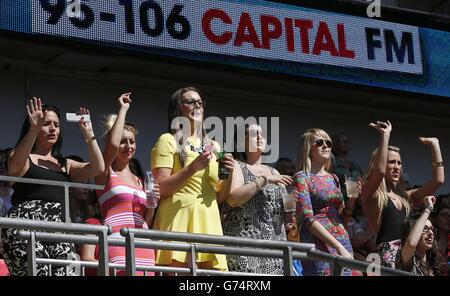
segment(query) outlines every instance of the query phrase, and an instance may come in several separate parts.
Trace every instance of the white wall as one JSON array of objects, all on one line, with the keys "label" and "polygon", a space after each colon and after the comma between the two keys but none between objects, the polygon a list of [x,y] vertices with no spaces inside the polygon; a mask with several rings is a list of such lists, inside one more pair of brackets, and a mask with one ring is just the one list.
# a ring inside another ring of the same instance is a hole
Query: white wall
[{"label": "white wall", "polygon": [[[59,106],[63,113],[76,111],[80,105],[88,107],[91,111],[97,135],[101,133],[99,125],[101,115],[117,111],[116,98],[123,92],[132,91],[134,100],[127,119],[135,123],[139,129],[137,157],[145,168],[149,167],[149,152],[159,135],[167,130],[167,103],[169,95],[177,88],[187,84],[182,81],[176,81],[126,76],[76,75],[64,71],[59,74],[26,73],[22,71],[2,70],[0,74],[0,123],[1,128],[0,147],[13,146],[17,140],[25,112],[24,106],[25,98],[32,95],[41,97],[45,103],[53,104]],[[331,134],[343,131],[353,140],[351,158],[366,168],[370,152],[377,146],[378,132],[367,125],[374,117],[373,110],[359,108],[357,113],[343,112],[333,105],[326,111],[316,108],[313,101],[303,104],[287,104],[275,95],[236,91],[231,95],[232,83],[228,89],[221,89],[212,85],[204,86],[207,94],[207,114],[221,117],[230,116],[280,116],[280,155],[296,159],[299,136],[308,128],[317,127],[323,128]],[[444,160],[450,160],[450,141],[448,128],[433,127],[424,122],[406,121],[402,115],[391,112],[387,113],[380,109],[377,119],[390,119],[394,127],[391,139],[391,144],[401,147],[404,164],[413,184],[420,184],[431,178],[431,156],[429,148],[419,143],[418,136],[435,136],[440,138]],[[63,149],[64,154],[77,154],[86,159],[87,153],[76,124],[69,124],[63,121],[64,140]],[[439,193],[450,192],[450,182],[449,177]],[[291,102],[301,99],[290,97]],[[202,86],[200,78],[196,85]],[[257,100],[264,95],[264,100]]]}]

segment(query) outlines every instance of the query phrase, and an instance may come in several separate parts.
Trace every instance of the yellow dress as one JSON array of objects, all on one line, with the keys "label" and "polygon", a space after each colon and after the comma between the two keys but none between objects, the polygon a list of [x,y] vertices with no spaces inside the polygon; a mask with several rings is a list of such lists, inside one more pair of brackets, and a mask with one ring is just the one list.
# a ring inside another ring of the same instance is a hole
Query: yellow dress
[{"label": "yellow dress", "polygon": [[[218,181],[218,165],[215,154],[206,169],[197,172],[185,183],[183,187],[172,196],[161,200],[155,219],[153,228],[160,230],[204,234],[223,235],[218,206],[217,201],[216,185]],[[181,163],[174,136],[169,133],[161,135],[151,152],[151,168],[171,168],[173,175],[182,169]],[[171,264],[173,260],[180,262],[187,262],[187,256],[186,252],[167,250],[157,250],[156,255],[156,264],[161,265],[166,265]],[[221,254],[197,253],[196,262],[211,262],[215,269],[222,270],[228,270],[226,256]],[[199,154],[199,153],[185,147],[186,155],[185,166],[189,165]],[[219,151],[220,147],[217,142],[213,142],[217,151]],[[198,138],[195,147],[200,146],[200,141]]]}]

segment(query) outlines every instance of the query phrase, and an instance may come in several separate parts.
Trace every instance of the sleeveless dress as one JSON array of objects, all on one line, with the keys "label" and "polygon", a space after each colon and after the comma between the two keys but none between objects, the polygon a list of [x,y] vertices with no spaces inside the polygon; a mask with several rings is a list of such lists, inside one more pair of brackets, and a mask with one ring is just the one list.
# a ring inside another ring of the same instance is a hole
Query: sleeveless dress
[{"label": "sleeveless dress", "polygon": [[[272,184],[268,184],[259,191],[255,196],[242,206],[233,208],[226,203],[223,206],[222,212],[223,216],[223,229],[224,235],[239,237],[283,241],[287,240],[284,225],[284,210],[282,200],[282,195],[285,191],[284,187]],[[229,271],[244,272],[266,274],[283,274],[283,260],[276,258],[253,257],[233,255],[227,255]],[[257,178],[247,167],[244,163],[238,161],[243,173],[245,185],[250,183]],[[270,168],[273,175],[274,175],[274,169]]]},{"label": "sleeveless dress", "polygon": [[[338,255],[337,251],[333,248],[327,245],[310,233],[309,226],[315,221],[319,222],[334,238],[342,244],[349,253],[353,253],[348,233],[344,227],[343,222],[339,214],[338,210],[343,201],[343,195],[340,190],[336,175],[318,175],[302,171],[294,175],[295,186],[298,193],[297,213],[302,215],[302,224],[300,237],[302,242],[307,243],[314,243],[318,250],[329,253],[333,255]],[[304,275],[309,276],[325,276],[330,275],[330,264],[325,262],[311,261],[302,261]],[[351,276],[351,270],[344,267],[344,275]]]},{"label": "sleeveless dress", "polygon": [[[155,217],[153,228],[159,230],[214,235],[223,235],[217,199],[216,185],[219,181],[218,174],[218,163],[214,152],[208,166],[192,175],[172,196],[161,199]],[[174,175],[197,158],[202,147],[201,139],[188,138],[190,145],[183,147],[186,156],[184,165],[182,164],[175,137],[169,133],[161,135],[151,152],[151,168],[170,168]],[[187,263],[189,259],[188,253],[183,251],[167,250],[156,250],[156,265],[169,265],[176,262]],[[204,253],[196,253],[196,262],[208,265],[215,269],[223,271],[228,270],[226,256],[222,254]],[[216,151],[221,151],[218,142],[211,141],[214,145]]]},{"label": "sleeveless dress", "polygon": [[[135,228],[148,229],[148,226],[144,219],[146,207],[146,195],[142,187],[136,187],[128,184],[121,180],[117,174],[111,168],[111,172],[104,190],[97,191],[98,198],[102,215],[104,218],[104,224],[113,228],[112,237],[121,237],[120,233],[120,229],[124,227]],[[150,249],[135,248],[135,252],[136,266],[154,266],[154,250]],[[126,264],[125,256],[126,252],[124,247],[109,246],[108,250],[110,263],[119,264]],[[116,275],[125,275],[125,270],[119,270]],[[143,271],[137,271],[135,275],[144,275]],[[154,272],[147,272],[147,275],[154,275]]]},{"label": "sleeveless dress", "polygon": [[[64,188],[62,187],[37,184],[21,183],[16,183],[12,186],[14,192],[11,198],[12,206],[9,211],[7,217],[12,218],[16,218],[57,222],[62,222],[65,220],[64,213]],[[27,275],[27,242],[18,238],[17,234],[20,229],[5,228],[1,230],[4,250],[4,258],[11,275],[16,276],[22,276]],[[36,241],[36,257],[40,258],[61,259],[65,260],[75,258],[74,251],[74,245],[69,243],[53,243]],[[29,168],[22,178],[42,179],[55,181],[70,182],[70,177],[66,172],[50,170],[36,165],[29,157]],[[68,274],[73,275],[74,271],[70,269],[67,272],[65,267],[57,266],[52,266],[51,272],[48,265],[37,264],[37,276],[63,276]]]},{"label": "sleeveless dress", "polygon": [[377,243],[377,252],[380,256],[381,260],[381,265],[387,267],[395,268],[396,264],[397,256],[401,249],[401,225],[402,221],[406,218],[406,210],[404,206],[399,211],[389,197],[388,199],[387,205],[384,207],[381,218],[381,223],[380,228],[378,232],[376,241]]}]

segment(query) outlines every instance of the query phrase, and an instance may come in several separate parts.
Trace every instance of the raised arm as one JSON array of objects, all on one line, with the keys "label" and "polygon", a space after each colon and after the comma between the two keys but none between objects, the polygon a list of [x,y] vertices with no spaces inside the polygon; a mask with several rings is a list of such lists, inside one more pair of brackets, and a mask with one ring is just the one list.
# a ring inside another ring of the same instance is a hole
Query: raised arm
[{"label": "raised arm", "polygon": [[312,204],[308,186],[306,180],[305,176],[300,174],[295,176],[295,190],[297,193],[298,202],[297,203],[297,216],[300,217],[299,223],[308,229],[312,235],[316,237],[324,243],[330,246],[336,250],[340,256],[343,256],[349,258],[354,258],[345,248],[342,244],[338,241],[318,222],[316,220],[314,216]]},{"label": "raised arm", "polygon": [[15,176],[19,177],[23,176],[28,169],[29,165],[28,158],[31,153],[35,142],[41,128],[45,122],[45,111],[42,110],[42,104],[41,99],[34,97],[33,100],[30,100],[28,105],[26,106],[27,114],[29,121],[30,127],[27,134],[21,140],[15,148],[10,154],[7,161],[8,167],[8,174],[11,176]]},{"label": "raised arm", "polygon": [[106,145],[103,152],[103,157],[105,164],[105,169],[101,174],[96,177],[96,184],[106,184],[106,182],[108,171],[112,164],[116,156],[119,149],[125,123],[126,115],[132,101],[130,97],[131,93],[123,93],[118,99],[119,106],[119,111],[112,127],[110,131],[108,132],[107,137]]},{"label": "raised arm", "polygon": [[[85,122],[82,117],[79,122],[79,126],[84,140],[86,143],[88,150],[89,163],[85,163],[77,162],[72,160],[68,160],[69,168],[69,173],[72,181],[78,181],[80,182],[88,180],[98,175],[105,170],[105,165],[101,151],[95,138],[91,122]],[[80,108],[80,114],[89,114],[89,110],[84,108]]]},{"label": "raised arm", "polygon": [[422,235],[424,228],[433,208],[435,201],[435,196],[426,196],[423,200],[425,207],[424,211],[415,224],[411,230],[406,240],[403,244],[401,250],[402,266],[407,268],[411,265],[411,261],[415,254],[417,246]]},{"label": "raised arm", "polygon": [[369,176],[368,175],[366,181],[362,186],[360,199],[363,210],[368,220],[370,226],[374,231],[378,230],[382,210],[379,206],[377,198],[374,195],[383,180],[386,172],[388,150],[388,146],[391,130],[392,132],[392,125],[388,120],[386,123],[378,121],[377,123],[371,123],[370,126],[378,130],[380,134],[380,137],[374,162],[374,166],[372,171]]},{"label": "raised arm", "polygon": [[420,142],[426,145],[431,147],[432,157],[432,179],[419,188],[408,191],[408,194],[412,200],[413,203],[419,203],[422,199],[425,196],[434,194],[439,187],[444,183],[445,179],[443,161],[440,149],[439,140],[436,138],[426,138],[422,137],[419,138]]},{"label": "raised arm", "polygon": [[374,163],[374,167],[372,171],[363,185],[361,191],[361,199],[363,203],[367,199],[372,198],[374,194],[379,187],[385,175],[387,162],[388,146],[391,130],[392,132],[392,125],[388,120],[386,123],[378,121],[377,123],[371,123],[370,126],[378,130],[380,136]]}]

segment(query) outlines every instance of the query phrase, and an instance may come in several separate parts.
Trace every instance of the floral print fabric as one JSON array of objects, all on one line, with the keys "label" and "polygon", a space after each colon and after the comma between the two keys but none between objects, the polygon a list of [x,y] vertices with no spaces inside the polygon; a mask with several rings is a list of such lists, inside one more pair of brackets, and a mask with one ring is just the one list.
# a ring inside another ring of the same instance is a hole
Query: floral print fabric
[{"label": "floral print fabric", "polygon": [[[337,251],[333,248],[327,245],[310,233],[309,227],[315,220],[319,223],[337,240],[343,245],[348,252],[353,253],[348,233],[344,227],[343,222],[339,214],[339,208],[343,202],[343,196],[340,190],[338,181],[336,176],[329,174],[323,175],[319,175],[308,173],[301,171],[294,176],[295,186],[298,193],[297,212],[301,217],[301,241],[305,243],[314,243],[318,250],[329,253],[333,255],[338,255]],[[302,261],[304,271],[304,275],[316,275],[325,276],[330,275],[330,264],[324,262],[310,261]],[[344,275],[351,275],[351,269],[345,268]]]}]

